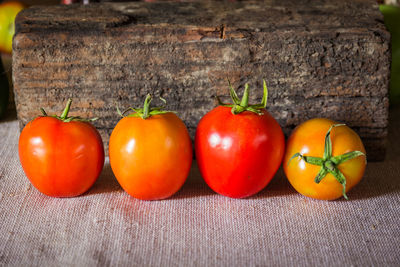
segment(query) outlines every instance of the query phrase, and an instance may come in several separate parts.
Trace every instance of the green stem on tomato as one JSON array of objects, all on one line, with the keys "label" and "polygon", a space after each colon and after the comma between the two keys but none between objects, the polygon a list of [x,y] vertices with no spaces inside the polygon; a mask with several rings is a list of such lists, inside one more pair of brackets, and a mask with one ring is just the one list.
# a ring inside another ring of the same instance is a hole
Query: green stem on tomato
[{"label": "green stem on tomato", "polygon": [[[134,108],[130,107],[125,111],[121,113],[117,105],[117,113],[122,117],[139,117],[145,120],[152,116],[162,114],[171,113],[175,113],[175,111],[171,111],[163,110],[166,104],[166,100],[160,97],[160,100],[165,104],[162,106],[154,107],[150,107],[150,104],[152,100],[152,96],[149,94],[147,94],[143,105],[143,108]],[[128,110],[132,110],[134,112],[128,115],[124,115]]]},{"label": "green stem on tomato", "polygon": [[67,102],[66,106],[61,116],[60,115],[61,120],[65,120],[67,118],[70,108],[72,101],[72,100],[70,97]]},{"label": "green stem on tomato", "polygon": [[263,114],[262,110],[266,108],[268,92],[267,86],[265,80],[263,80],[263,97],[261,103],[262,104],[249,105],[249,86],[246,82],[244,91],[241,101],[238,96],[236,92],[232,86],[229,80],[228,81],[230,94],[233,104],[226,104],[222,102],[218,96],[217,97],[217,98],[219,105],[232,108],[231,110],[232,114],[236,115],[241,113],[245,111],[248,111],[261,115]]},{"label": "green stem on tomato", "polygon": [[364,152],[358,151],[353,151],[340,155],[333,157],[332,155],[332,151],[331,132],[333,128],[346,125],[344,124],[335,124],[330,127],[325,136],[324,154],[322,158],[302,155],[301,153],[296,153],[289,159],[288,164],[292,161],[291,160],[297,157],[309,164],[316,165],[321,167],[314,181],[318,184],[330,172],[335,178],[343,187],[342,193],[343,197],[347,200],[348,198],[346,194],[346,178],[343,174],[339,169],[338,166],[342,163],[359,156],[366,156]]},{"label": "green stem on tomato", "polygon": [[147,119],[149,117],[149,113],[150,103],[152,100],[152,96],[149,94],[148,94],[145,99],[144,105],[143,108],[143,112],[142,119]]},{"label": "green stem on tomato", "polygon": [[43,116],[41,117],[53,117],[58,119],[64,122],[79,121],[85,122],[89,122],[97,120],[99,118],[95,118],[85,119],[78,116],[74,116],[68,117],[68,114],[72,103],[72,99],[70,98],[69,98],[61,116],[53,115],[47,115],[46,111],[42,108],[40,108],[40,110]]},{"label": "green stem on tomato", "polygon": [[246,82],[245,87],[242,99],[240,103],[240,106],[244,107],[248,107],[249,93],[249,86]]}]

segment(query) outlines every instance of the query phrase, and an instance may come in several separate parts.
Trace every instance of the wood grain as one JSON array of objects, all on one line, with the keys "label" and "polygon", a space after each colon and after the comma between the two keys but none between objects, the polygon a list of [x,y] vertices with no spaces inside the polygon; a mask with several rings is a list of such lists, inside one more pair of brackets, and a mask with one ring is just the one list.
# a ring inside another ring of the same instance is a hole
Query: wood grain
[{"label": "wood grain", "polygon": [[214,96],[219,95],[228,102],[228,78],[240,92],[246,82],[250,83],[252,101],[260,101],[262,90],[262,78],[267,80],[269,91],[268,108],[287,134],[302,121],[315,117],[326,117],[343,122],[354,128],[364,140],[370,161],[384,159],[388,120],[388,90],[390,66],[390,36],[384,26],[377,4],[373,0],[293,1],[196,2],[160,2],[104,3],[84,5],[32,7],[20,13],[16,21],[16,34],[14,38],[13,73],[16,105],[21,127],[38,114],[39,107],[46,107],[49,113],[60,113],[68,97],[74,98],[72,113],[90,117],[101,117],[96,123],[107,145],[109,134],[119,119],[115,109],[116,102],[121,108],[141,105],[146,93],[150,93],[167,99],[169,109],[177,110],[193,137],[198,120],[216,104]]}]

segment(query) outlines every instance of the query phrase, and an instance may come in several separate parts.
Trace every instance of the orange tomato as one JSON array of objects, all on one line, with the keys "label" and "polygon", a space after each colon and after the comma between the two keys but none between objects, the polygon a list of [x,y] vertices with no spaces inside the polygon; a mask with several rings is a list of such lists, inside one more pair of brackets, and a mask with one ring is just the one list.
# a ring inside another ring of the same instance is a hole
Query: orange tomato
[{"label": "orange tomato", "polygon": [[67,111],[64,118],[58,117],[44,116],[38,117],[26,125],[20,134],[19,143],[19,155],[21,164],[26,175],[34,187],[44,194],[54,197],[73,197],[84,193],[92,186],[97,179],[103,167],[104,161],[104,150],[102,141],[98,132],[90,123],[82,121],[80,118],[67,118]]},{"label": "orange tomato", "polygon": [[184,183],[189,173],[192,161],[193,154],[191,141],[186,126],[178,116],[170,112],[156,112],[145,118],[139,117],[140,111],[121,119],[112,131],[109,142],[109,155],[110,163],[113,173],[124,190],[133,197],[144,200],[149,200],[164,199],[170,197],[180,189]]},{"label": "orange tomato", "polygon": [[[318,118],[309,120],[298,126],[293,132],[287,142],[286,150],[283,163],[284,172],[292,186],[300,193],[308,197],[325,200],[331,200],[339,198],[343,195],[347,198],[346,193],[357,184],[359,183],[363,176],[366,165],[365,149],[361,140],[357,134],[350,128],[344,125],[339,125],[335,122],[327,119]],[[328,154],[331,149],[331,155]],[[331,129],[330,134],[327,132]]]}]

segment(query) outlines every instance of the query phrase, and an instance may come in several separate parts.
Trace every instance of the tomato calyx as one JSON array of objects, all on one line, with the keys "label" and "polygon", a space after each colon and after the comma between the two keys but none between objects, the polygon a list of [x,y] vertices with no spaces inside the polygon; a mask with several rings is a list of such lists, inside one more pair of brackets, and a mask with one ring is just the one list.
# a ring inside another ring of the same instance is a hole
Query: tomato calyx
[{"label": "tomato calyx", "polygon": [[346,178],[343,174],[339,169],[338,166],[342,163],[359,156],[364,156],[366,160],[366,155],[360,151],[354,151],[348,152],[344,154],[333,157],[332,154],[332,143],[331,139],[330,134],[333,128],[346,125],[344,124],[333,124],[329,129],[325,137],[325,142],[324,153],[322,158],[302,155],[301,153],[296,153],[288,160],[288,166],[291,160],[297,157],[309,164],[316,165],[321,167],[317,175],[314,180],[317,185],[330,172],[342,186],[343,188],[342,194],[345,199],[348,200],[346,193]]},{"label": "tomato calyx", "polygon": [[230,95],[233,102],[233,104],[226,104],[222,102],[218,96],[217,97],[218,104],[225,107],[229,107],[233,108],[231,110],[232,114],[236,115],[241,113],[245,111],[249,111],[255,113],[259,115],[263,115],[263,114],[262,110],[266,108],[267,102],[268,93],[267,86],[265,80],[263,80],[263,97],[261,103],[261,104],[250,105],[248,104],[249,98],[249,86],[246,82],[245,87],[245,89],[241,101],[239,98],[236,92],[229,81],[228,79],[228,81],[230,89]]},{"label": "tomato calyx", "polygon": [[58,119],[64,122],[78,121],[85,122],[91,122],[96,120],[99,118],[87,118],[89,119],[82,118],[79,116],[70,116],[69,118],[68,114],[72,103],[72,99],[70,98],[69,98],[61,116],[53,115],[48,115],[44,109],[45,108],[40,108],[40,110],[43,116],[41,117],[53,117]]},{"label": "tomato calyx", "polygon": [[[171,111],[163,110],[164,109],[166,105],[166,100],[160,96],[160,100],[164,103],[164,105],[156,107],[151,107],[150,109],[150,104],[153,98],[152,98],[151,94],[147,94],[144,103],[143,108],[134,108],[130,107],[123,112],[122,113],[117,105],[117,113],[122,117],[139,117],[143,119],[146,119],[154,115],[164,114],[169,113],[175,113],[175,111]],[[129,111],[133,111],[134,112],[130,114],[125,116],[125,113]]]}]

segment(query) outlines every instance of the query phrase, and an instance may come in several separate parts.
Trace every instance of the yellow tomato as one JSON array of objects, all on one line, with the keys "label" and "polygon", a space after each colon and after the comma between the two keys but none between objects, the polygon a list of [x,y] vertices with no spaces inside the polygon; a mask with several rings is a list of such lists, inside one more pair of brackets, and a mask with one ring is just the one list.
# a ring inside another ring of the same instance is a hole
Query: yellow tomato
[{"label": "yellow tomato", "polygon": [[25,7],[22,3],[14,1],[6,2],[0,4],[0,52],[11,53],[12,51],[12,40],[15,30],[14,22],[17,14]]},{"label": "yellow tomato", "polygon": [[283,163],[283,167],[286,175],[292,186],[300,193],[308,197],[325,200],[331,200],[346,196],[346,192],[359,183],[363,176],[366,166],[365,149],[361,140],[357,134],[350,128],[344,125],[339,125],[335,122],[331,120],[318,118],[307,121],[297,127],[293,132],[288,140]]}]

